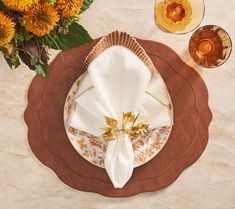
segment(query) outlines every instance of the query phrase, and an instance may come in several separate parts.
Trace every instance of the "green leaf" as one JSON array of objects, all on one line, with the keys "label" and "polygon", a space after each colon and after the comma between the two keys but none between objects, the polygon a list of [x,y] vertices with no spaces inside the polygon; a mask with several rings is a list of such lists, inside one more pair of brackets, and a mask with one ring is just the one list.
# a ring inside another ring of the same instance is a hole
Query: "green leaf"
[{"label": "green leaf", "polygon": [[34,70],[37,74],[41,75],[45,78],[47,78],[47,66],[41,65],[35,65],[35,70]]},{"label": "green leaf", "polygon": [[38,40],[42,46],[46,46],[49,48],[51,48],[57,50],[65,50],[79,46],[90,42],[93,40],[90,36],[88,32],[82,26],[76,22],[72,22],[71,24],[67,26],[69,31],[67,34],[58,33],[58,32],[54,30],[49,34],[46,35],[39,38],[38,39]]},{"label": "green leaf", "polygon": [[30,62],[30,63],[32,66],[37,64],[38,60],[38,57],[36,56],[32,56]]},{"label": "green leaf", "polygon": [[8,55],[5,55],[4,53],[4,57],[10,68],[13,69],[13,68],[16,69],[20,64],[19,58],[17,57],[12,57]]},{"label": "green leaf", "polygon": [[44,53],[43,51],[42,54],[33,55],[35,54],[31,52],[33,51],[29,51],[32,53],[27,53],[23,50],[25,49],[18,48],[18,54],[23,63],[25,63],[29,68],[30,69],[34,71],[38,74],[45,78],[47,78],[48,74],[48,62],[47,58],[49,58],[43,54]]},{"label": "green leaf", "polygon": [[5,14],[9,14],[9,11],[1,1],[0,2],[0,10],[4,12]]},{"label": "green leaf", "polygon": [[56,0],[49,0],[49,4],[50,2],[53,6],[56,2]]},{"label": "green leaf", "polygon": [[59,49],[65,50],[76,47],[82,45],[83,45],[92,41],[93,40],[88,33],[83,27],[84,26],[79,25],[78,23],[74,22],[69,27],[69,33],[65,35],[61,34],[58,34],[58,38],[59,40],[57,43],[57,45],[61,48]]},{"label": "green leaf", "polygon": [[61,50],[61,47],[59,45],[60,39],[59,41],[58,33],[55,31],[53,31],[49,34],[45,35],[41,37],[37,37],[37,40],[40,45],[44,47],[48,47],[49,49],[51,48],[57,50]]},{"label": "green leaf", "polygon": [[84,0],[84,1],[83,5],[79,14],[80,14],[87,10],[93,2],[93,0]]},{"label": "green leaf", "polygon": [[23,31],[25,30],[18,32],[15,33],[14,38],[16,40],[19,42],[27,41],[33,38],[35,36],[33,34],[27,31]]},{"label": "green leaf", "polygon": [[18,54],[22,62],[28,66],[29,67],[30,67],[26,61],[26,59],[25,55],[22,50],[18,50]]},{"label": "green leaf", "polygon": [[13,61],[14,67],[15,69],[20,66],[21,63],[20,62],[19,58],[17,56],[16,59],[15,57]]},{"label": "green leaf", "polygon": [[18,22],[19,22],[21,26],[25,27],[25,23],[26,23],[23,17],[18,17]]},{"label": "green leaf", "polygon": [[48,61],[47,59],[42,57],[42,64],[33,66],[34,68],[33,70],[38,74],[44,77],[45,78],[49,77],[48,76]]}]

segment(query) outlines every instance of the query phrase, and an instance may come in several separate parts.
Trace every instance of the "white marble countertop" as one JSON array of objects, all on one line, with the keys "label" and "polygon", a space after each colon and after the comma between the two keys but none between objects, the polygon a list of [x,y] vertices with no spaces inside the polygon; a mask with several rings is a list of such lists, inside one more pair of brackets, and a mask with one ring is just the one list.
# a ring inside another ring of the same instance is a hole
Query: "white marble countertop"
[{"label": "white marble countertop", "polygon": [[[57,177],[54,172],[39,162],[30,149],[27,140],[27,127],[23,119],[23,115],[27,102],[27,93],[29,85],[35,74],[23,66],[14,71],[10,71],[1,54],[0,59],[0,209],[119,209],[154,209],[158,208],[165,209],[235,209],[235,103],[235,52],[231,55],[230,59],[221,67],[211,70],[205,70],[195,65],[189,55],[187,49],[189,39],[192,33],[184,35],[177,35],[165,33],[155,26],[153,15],[154,0],[95,0],[90,9],[81,15],[81,24],[86,27],[93,38],[99,37],[117,29],[127,32],[139,38],[155,40],[165,43],[176,51],[185,62],[195,67],[204,79],[209,91],[209,103],[213,113],[213,120],[210,126],[210,134],[208,146],[199,160],[183,172],[179,178],[171,185],[162,191],[141,194],[128,198],[107,198],[97,194],[81,192],[73,189],[61,182]],[[235,21],[234,14],[235,0],[205,0],[206,12],[204,19],[201,25],[214,24],[221,26],[227,30],[235,45]]]}]

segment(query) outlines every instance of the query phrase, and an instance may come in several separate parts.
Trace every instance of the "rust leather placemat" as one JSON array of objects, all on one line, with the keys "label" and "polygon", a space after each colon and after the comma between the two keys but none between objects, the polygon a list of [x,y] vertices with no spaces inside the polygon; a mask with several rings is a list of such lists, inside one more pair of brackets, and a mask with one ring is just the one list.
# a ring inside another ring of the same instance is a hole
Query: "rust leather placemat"
[{"label": "rust leather placemat", "polygon": [[50,66],[49,71],[49,78],[45,80],[38,76],[34,78],[30,86],[28,94],[28,106],[25,112],[25,120],[28,126],[28,139],[32,150],[39,160],[44,164],[52,169],[63,182],[78,190],[93,192],[112,197],[125,197],[137,194],[142,192],[153,191],[166,187],[174,181],[186,167],[192,164],[200,157],[206,146],[208,139],[208,127],[212,117],[211,111],[208,106],[208,93],[204,82],[195,70],[184,63],[174,51],[161,43],[143,40],[137,40],[145,49],[165,81],[173,102],[174,110],[174,124],[171,135],[166,144],[159,154],[147,164],[135,169],[132,177],[126,185],[121,189],[115,189],[112,184],[105,170],[97,167],[88,162],[79,155],[70,143],[65,131],[63,119],[63,111],[65,99],[72,85],[81,74],[86,70],[83,64],[84,59],[98,40],[89,44],[63,52],[63,56],[59,55]]}]

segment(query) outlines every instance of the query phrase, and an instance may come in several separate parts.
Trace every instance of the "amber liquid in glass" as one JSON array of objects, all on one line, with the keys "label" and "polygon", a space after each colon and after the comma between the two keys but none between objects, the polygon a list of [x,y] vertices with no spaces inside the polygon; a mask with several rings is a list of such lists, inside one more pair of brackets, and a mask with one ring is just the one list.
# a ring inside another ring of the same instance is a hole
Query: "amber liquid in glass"
[{"label": "amber liquid in glass", "polygon": [[166,16],[171,19],[171,20],[175,22],[180,21],[185,17],[185,10],[181,4],[173,3],[169,5],[168,4],[166,11]]},{"label": "amber liquid in glass", "polygon": [[213,53],[214,47],[214,43],[209,39],[203,39],[198,45],[198,50],[197,48],[199,55],[204,56],[205,56],[211,53],[212,51]]},{"label": "amber liquid in glass", "polygon": [[225,62],[226,54],[229,50],[231,47],[229,40],[231,40],[226,36],[225,35],[223,29],[220,28],[216,26],[206,26],[197,30],[192,36],[189,45],[189,50],[190,54],[196,63],[204,67],[216,67],[220,65],[221,65],[221,63]]}]

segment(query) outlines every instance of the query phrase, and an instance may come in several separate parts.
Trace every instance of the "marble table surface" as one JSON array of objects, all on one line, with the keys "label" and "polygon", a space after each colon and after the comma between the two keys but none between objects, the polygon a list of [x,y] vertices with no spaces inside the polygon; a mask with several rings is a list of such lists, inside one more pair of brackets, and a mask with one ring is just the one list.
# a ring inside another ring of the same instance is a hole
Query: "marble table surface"
[{"label": "marble table surface", "polygon": [[[153,15],[154,0],[95,0],[90,9],[81,15],[80,23],[85,26],[94,39],[117,29],[127,32],[139,38],[154,40],[162,42],[174,49],[182,58],[185,62],[194,67],[202,76],[209,90],[209,103],[213,113],[213,119],[209,131],[209,143],[201,158],[194,164],[183,172],[177,180],[170,186],[160,191],[141,194],[127,198],[109,198],[93,193],[80,192],[71,188],[60,181],[54,172],[39,162],[30,149],[27,140],[27,127],[22,116],[27,104],[27,93],[29,85],[35,74],[24,66],[14,71],[10,70],[0,54],[0,209],[119,209],[154,209],[158,208],[165,209],[235,209],[235,103],[235,52],[231,55],[230,59],[222,66],[216,69],[208,70],[201,68],[194,64],[188,53],[188,42],[192,33],[184,35],[177,35],[165,33],[155,26]],[[235,44],[235,21],[234,16],[235,0],[205,0],[206,12],[204,19],[201,25],[214,24],[221,26],[227,30]],[[52,51],[53,58],[58,52]]]}]

